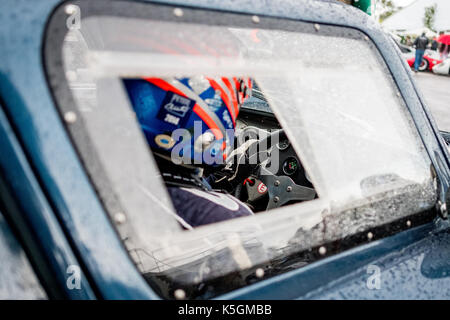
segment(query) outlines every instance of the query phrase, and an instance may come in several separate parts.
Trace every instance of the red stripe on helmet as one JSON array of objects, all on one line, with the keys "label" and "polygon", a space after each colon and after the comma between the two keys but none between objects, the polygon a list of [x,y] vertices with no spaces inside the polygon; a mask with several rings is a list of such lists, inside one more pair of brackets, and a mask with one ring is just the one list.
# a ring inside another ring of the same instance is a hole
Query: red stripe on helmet
[{"label": "red stripe on helmet", "polygon": [[210,78],[207,78],[214,90],[219,90],[221,97],[225,104],[229,112],[232,119],[233,125],[234,127],[235,125],[235,118],[233,115],[231,103],[228,96],[222,87],[214,80]]},{"label": "red stripe on helmet", "polygon": [[[197,114],[200,118],[208,127],[213,133],[217,140],[223,139],[223,135],[222,132],[212,118],[196,103],[193,108],[193,112]],[[187,95],[164,80],[160,78],[145,78],[143,79],[162,89],[166,91],[171,91],[181,96],[188,98]]]},{"label": "red stripe on helmet", "polygon": [[160,78],[144,78],[144,80],[145,80],[160,88],[165,91],[170,91],[175,93],[181,96],[188,98],[187,95],[164,80]]},{"label": "red stripe on helmet", "polygon": [[236,89],[236,91],[240,91],[240,85],[239,80],[235,77],[231,78],[233,79]]},{"label": "red stripe on helmet", "polygon": [[217,125],[213,119],[197,104],[195,104],[193,108],[193,112],[197,114],[204,123],[209,127],[216,138],[218,140],[220,140],[224,138],[222,132]]},{"label": "red stripe on helmet", "polygon": [[236,95],[236,91],[233,87],[228,78],[223,77],[222,80],[229,90],[231,94],[233,104],[235,111],[236,118],[239,112],[238,102],[237,99]]}]

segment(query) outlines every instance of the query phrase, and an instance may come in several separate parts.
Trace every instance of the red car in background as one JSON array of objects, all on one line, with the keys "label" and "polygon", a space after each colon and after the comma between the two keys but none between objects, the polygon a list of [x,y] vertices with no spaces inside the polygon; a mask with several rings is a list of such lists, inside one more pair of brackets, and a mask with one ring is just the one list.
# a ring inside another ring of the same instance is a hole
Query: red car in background
[{"label": "red car in background", "polygon": [[[426,50],[421,64],[419,67],[419,71],[425,71],[427,70],[432,71],[432,68],[443,61],[439,58],[439,54],[435,51],[430,50]],[[410,67],[413,68],[415,59],[415,49],[395,41]]]},{"label": "red car in background", "polygon": [[[423,57],[421,65],[419,67],[419,71],[424,71],[429,70],[431,71],[434,66],[442,62],[444,60],[438,59],[435,58],[437,57],[432,57],[426,53],[425,54]],[[410,67],[412,68],[414,67],[415,55],[413,56],[408,58],[407,61]]]}]

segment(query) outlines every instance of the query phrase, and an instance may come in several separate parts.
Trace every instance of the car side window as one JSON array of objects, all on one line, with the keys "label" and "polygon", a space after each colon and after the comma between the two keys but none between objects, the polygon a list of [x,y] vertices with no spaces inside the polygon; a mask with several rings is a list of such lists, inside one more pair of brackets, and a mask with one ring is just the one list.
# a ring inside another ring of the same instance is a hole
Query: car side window
[{"label": "car side window", "polygon": [[[152,287],[164,297],[172,298],[177,286],[188,288],[192,297],[210,297],[226,290],[229,276],[242,287],[246,273],[261,265],[269,275],[281,271],[293,256],[303,254],[304,265],[331,252],[343,241],[351,240],[353,246],[373,238],[374,230],[425,212],[429,219],[436,200],[436,189],[430,161],[401,95],[376,47],[366,35],[356,29],[266,18],[256,26],[248,16],[158,5],[117,1],[97,6],[100,2],[82,9],[81,28],[62,32],[58,18],[50,22],[46,55],[49,81],[64,120],[101,198],[134,262]],[[235,163],[222,162],[209,166],[195,165],[196,149],[222,159],[238,159]],[[213,130],[197,135],[206,139],[196,139],[195,125],[189,126],[192,116]],[[256,159],[256,167],[241,165],[240,159]],[[240,139],[241,134],[252,131],[256,136]],[[213,221],[209,216],[216,211],[221,217]],[[255,153],[247,152],[253,144],[257,146]],[[235,129],[235,136],[226,132],[230,128]],[[58,17],[65,17],[61,7]]]}]

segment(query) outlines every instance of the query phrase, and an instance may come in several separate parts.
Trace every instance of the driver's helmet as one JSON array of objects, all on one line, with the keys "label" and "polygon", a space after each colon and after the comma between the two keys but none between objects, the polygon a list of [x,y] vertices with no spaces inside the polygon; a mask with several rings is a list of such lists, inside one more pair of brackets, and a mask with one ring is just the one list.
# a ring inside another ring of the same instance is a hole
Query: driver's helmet
[{"label": "driver's helmet", "polygon": [[154,152],[171,157],[172,162],[204,166],[221,164],[225,159],[234,138],[235,122],[241,106],[250,93],[252,84],[250,78],[230,78],[222,77],[210,78],[202,76],[196,76],[187,78],[159,78],[125,79],[124,83],[130,98],[135,113],[149,145]]}]

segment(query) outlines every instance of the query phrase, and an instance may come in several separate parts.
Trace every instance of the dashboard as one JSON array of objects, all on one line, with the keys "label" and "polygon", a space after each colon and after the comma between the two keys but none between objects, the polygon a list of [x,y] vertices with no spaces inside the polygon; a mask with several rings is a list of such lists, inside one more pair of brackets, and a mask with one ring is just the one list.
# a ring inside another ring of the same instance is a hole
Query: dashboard
[{"label": "dashboard", "polygon": [[[234,169],[234,183],[230,185],[222,185],[222,187],[226,186],[226,191],[232,193],[242,201],[246,203],[256,212],[269,210],[271,200],[279,203],[275,207],[294,202],[301,201],[297,199],[309,200],[316,197],[313,185],[309,180],[301,161],[273,113],[252,109],[242,108],[236,123],[236,139],[242,143],[242,136],[246,136],[250,131],[264,133],[260,135],[256,134],[255,141],[258,146],[252,152],[257,155],[258,161],[257,166],[237,165]],[[287,194],[294,188],[302,188],[309,192],[305,199],[301,197],[290,202],[288,195],[292,198],[292,194]],[[269,136],[279,132],[276,140],[265,142],[265,148],[259,145],[265,139],[260,136]],[[262,174],[262,170],[267,173],[265,169],[269,167],[271,177],[267,177]],[[281,192],[277,186],[284,187],[285,191]],[[235,145],[240,145],[237,141]],[[250,160],[253,155],[249,155]]]}]

